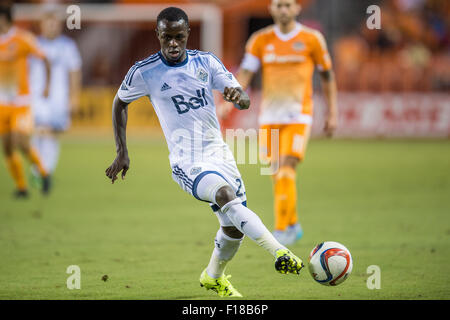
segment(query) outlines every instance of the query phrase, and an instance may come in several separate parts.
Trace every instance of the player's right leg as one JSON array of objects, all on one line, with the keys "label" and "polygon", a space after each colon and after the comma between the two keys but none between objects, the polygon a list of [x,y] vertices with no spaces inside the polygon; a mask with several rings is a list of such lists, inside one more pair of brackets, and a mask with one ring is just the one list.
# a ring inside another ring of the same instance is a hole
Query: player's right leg
[{"label": "player's right leg", "polygon": [[34,166],[37,170],[42,180],[41,190],[43,194],[48,194],[51,186],[50,181],[50,176],[41,159],[39,152],[31,145],[30,136],[22,134],[20,136],[20,142],[19,146],[23,153]]},{"label": "player's right leg", "polygon": [[[289,168],[296,172],[297,166],[304,160],[308,143],[309,141],[311,129],[311,125],[302,123],[298,124],[293,124],[287,125],[284,135],[286,137],[282,141],[283,145],[281,147],[280,168]],[[296,176],[294,176],[292,180],[287,182],[289,186],[291,203],[288,218],[288,233],[292,241],[292,243],[300,239],[303,235],[303,230],[300,224],[298,216],[298,201],[297,197],[298,193],[296,185]]]},{"label": "player's right leg", "polygon": [[[247,236],[274,256],[276,260],[275,267],[278,272],[283,273],[299,273],[303,265],[302,260],[293,254],[284,246],[277,241],[269,230],[265,226],[257,215],[251,210],[244,205],[242,199],[236,195],[237,191],[231,179],[227,178],[231,174],[222,173],[218,170],[214,171],[204,171],[195,178],[192,184],[192,193],[197,199],[215,204],[221,209],[218,212],[219,220],[227,220],[238,230],[243,234]],[[239,186],[243,185],[241,180]]]},{"label": "player's right leg", "polygon": [[206,269],[205,268],[200,276],[200,285],[206,289],[215,291],[220,297],[242,297],[242,295],[234,288],[228,279],[232,276],[224,273],[227,264],[234,256],[238,250],[243,240],[243,234],[238,231],[234,226],[221,226],[218,231],[214,240],[215,246],[208,265]]},{"label": "player's right leg", "polygon": [[8,170],[14,181],[16,188],[14,195],[17,197],[27,197],[28,195],[27,185],[24,173],[23,167],[22,160],[20,156],[14,147],[15,143],[14,144],[15,137],[11,129],[11,120],[14,109],[8,106],[0,106],[0,137],[2,141],[2,147],[3,153],[5,157]]},{"label": "player's right leg", "polygon": [[[36,103],[34,110],[37,130],[33,138],[33,144],[41,156],[44,166],[48,170],[49,175],[53,175],[58,164],[60,153],[60,146],[59,135],[68,129],[70,122],[70,112],[56,108],[49,105]],[[41,109],[51,109],[51,112],[46,112]]]},{"label": "player's right leg", "polygon": [[[232,286],[223,272],[226,265],[236,253],[242,240],[241,234],[245,234],[276,257],[276,263],[275,268],[281,273],[298,273],[303,266],[301,260],[276,241],[272,235],[262,223],[258,216],[250,210],[244,212],[240,207],[245,208],[245,188],[235,165],[225,164],[221,166],[224,171],[211,164],[199,163],[181,168],[177,165],[173,166],[173,179],[185,190],[199,200],[211,203],[215,206],[221,227],[216,236],[217,242],[208,266],[202,273],[200,277],[201,286],[214,290],[221,296],[242,296]],[[255,229],[264,230],[261,234]],[[239,221],[242,217],[245,220]]]},{"label": "player's right leg", "polygon": [[14,147],[14,135],[10,132],[9,132],[2,135],[2,142],[3,152],[6,159],[7,167],[14,181],[16,187],[16,191],[14,192],[14,196],[18,198],[24,198],[28,197],[28,189],[25,177],[22,160],[19,154]]},{"label": "player's right leg", "polygon": [[275,258],[275,269],[281,273],[292,273],[299,274],[300,270],[304,267],[302,260],[296,256],[289,250],[279,242],[275,238],[269,230],[265,226],[259,217],[251,210],[242,204],[241,200],[234,195],[230,186],[224,186],[217,191],[215,201],[220,208],[221,213],[226,215],[236,228],[274,256]]},{"label": "player's right leg", "polygon": [[[271,158],[271,162],[278,162],[277,166],[278,170],[272,175],[274,198],[274,208],[275,224],[273,233],[277,240],[284,245],[290,245],[302,237],[303,231],[298,221],[297,204],[296,170],[297,165],[303,160],[309,136],[310,126],[305,124],[287,124],[289,125],[276,126],[266,125],[261,128],[266,130],[266,139],[260,139],[261,146],[271,151],[272,148],[278,148],[278,152],[273,154],[278,154],[278,159]],[[276,127],[279,131],[279,139],[278,143],[270,143],[270,131]]]}]

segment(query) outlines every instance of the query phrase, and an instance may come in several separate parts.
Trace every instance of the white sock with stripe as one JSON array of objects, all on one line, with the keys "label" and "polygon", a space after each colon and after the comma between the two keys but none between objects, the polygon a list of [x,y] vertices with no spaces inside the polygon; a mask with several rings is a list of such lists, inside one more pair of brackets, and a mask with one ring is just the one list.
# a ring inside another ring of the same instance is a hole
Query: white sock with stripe
[{"label": "white sock with stripe", "polygon": [[280,249],[287,249],[277,241],[255,213],[243,205],[241,204],[241,200],[237,198],[229,202],[222,207],[221,210],[233,223],[236,228],[269,252],[274,256],[276,256],[276,251]]},{"label": "white sock with stripe", "polygon": [[237,239],[227,236],[220,227],[215,238],[215,247],[212,254],[209,264],[206,271],[209,276],[216,279],[220,277],[223,273],[227,264],[234,256],[238,250],[242,242],[243,238]]}]

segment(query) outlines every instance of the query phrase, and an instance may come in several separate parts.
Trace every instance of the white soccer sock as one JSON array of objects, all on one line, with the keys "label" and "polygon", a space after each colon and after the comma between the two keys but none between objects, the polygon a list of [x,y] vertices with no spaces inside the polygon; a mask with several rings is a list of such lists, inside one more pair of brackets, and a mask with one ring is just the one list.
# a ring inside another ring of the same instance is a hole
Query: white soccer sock
[{"label": "white soccer sock", "polygon": [[41,160],[45,168],[48,172],[53,173],[56,168],[58,162],[59,156],[59,143],[58,139],[52,136],[43,135],[33,137],[33,143],[34,147],[38,150],[39,155],[41,156]]},{"label": "white soccer sock", "polygon": [[227,263],[231,260],[238,250],[242,242],[243,238],[237,239],[227,236],[220,227],[215,238],[215,247],[212,254],[209,264],[206,271],[209,276],[213,278],[219,278],[223,273],[225,269]]},{"label": "white soccer sock", "polygon": [[254,241],[260,246],[269,251],[274,257],[277,249],[287,249],[277,241],[255,213],[243,205],[242,204],[240,199],[235,199],[222,206],[221,211],[225,214],[227,214],[228,218],[232,221],[235,227]]}]

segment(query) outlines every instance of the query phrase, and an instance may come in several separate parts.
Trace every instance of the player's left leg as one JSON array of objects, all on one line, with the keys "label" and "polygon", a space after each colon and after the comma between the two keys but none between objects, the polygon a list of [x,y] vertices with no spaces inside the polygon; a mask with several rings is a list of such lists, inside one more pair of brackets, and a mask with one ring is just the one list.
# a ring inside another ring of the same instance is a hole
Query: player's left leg
[{"label": "player's left leg", "polygon": [[274,234],[277,239],[282,243],[286,245],[292,244],[303,236],[303,231],[298,220],[297,204],[298,200],[297,191],[296,170],[298,165],[304,158],[306,148],[309,138],[310,126],[306,124],[292,124],[286,126],[281,130],[280,139],[280,148],[279,171],[273,175],[275,199],[275,212],[276,222]]},{"label": "player's left leg", "polygon": [[234,256],[237,252],[242,242],[244,235],[233,226],[221,226],[218,231],[214,240],[215,246],[208,265],[207,267],[202,273],[200,277],[200,282],[201,286],[214,291],[220,296],[225,297],[243,297],[232,285],[228,279],[232,276],[230,275],[225,275],[224,271],[227,264]]},{"label": "player's left leg", "polygon": [[60,151],[60,135],[68,129],[70,125],[70,113],[68,109],[59,107],[55,104],[36,102],[34,106],[34,115],[36,123],[36,130],[32,140],[32,144],[37,150],[41,156],[42,161],[49,174],[50,179],[53,179],[53,176],[59,161]]},{"label": "player's left leg", "polygon": [[[245,189],[239,175],[236,174],[237,169],[232,165],[225,163],[221,165],[222,173],[218,166],[203,163],[195,165],[191,168],[186,168],[186,173],[181,181],[188,184],[191,178],[192,193],[197,199],[210,202],[212,209],[218,218],[220,227],[216,234],[214,241],[214,248],[208,265],[203,271],[200,276],[200,285],[206,289],[215,291],[220,297],[242,297],[242,295],[234,288],[229,280],[232,275],[225,275],[224,271],[228,263],[236,254],[245,235],[239,231],[227,217],[226,215],[220,214],[220,209],[214,202],[215,195],[220,188],[224,186],[231,185],[234,190],[234,194],[239,194],[241,203],[245,203]],[[180,168],[176,168],[178,177],[184,170]],[[193,172],[196,176],[189,176]]]},{"label": "player's left leg", "polygon": [[241,199],[237,198],[230,186],[224,186],[216,192],[215,202],[221,209],[222,214],[225,214],[238,230],[247,236],[275,257],[275,267],[278,272],[283,273],[294,273],[298,274],[303,267],[303,263],[301,259],[296,256],[290,251],[276,240],[272,234],[265,226],[259,217],[254,212],[243,205]]},{"label": "player's left leg", "polygon": [[50,128],[42,127],[37,129],[32,139],[32,145],[37,151],[41,156],[42,162],[45,168],[51,176],[53,174],[57,166],[59,158],[60,150],[60,145],[57,132],[55,132]]},{"label": "player's left leg", "polygon": [[12,121],[13,126],[12,129],[15,136],[14,142],[16,148],[20,149],[25,156],[38,170],[43,182],[42,185],[42,192],[46,195],[49,191],[50,187],[50,183],[48,173],[41,160],[39,154],[35,148],[31,146],[31,134],[33,127],[33,123],[31,111],[29,107],[22,107],[17,110]]}]

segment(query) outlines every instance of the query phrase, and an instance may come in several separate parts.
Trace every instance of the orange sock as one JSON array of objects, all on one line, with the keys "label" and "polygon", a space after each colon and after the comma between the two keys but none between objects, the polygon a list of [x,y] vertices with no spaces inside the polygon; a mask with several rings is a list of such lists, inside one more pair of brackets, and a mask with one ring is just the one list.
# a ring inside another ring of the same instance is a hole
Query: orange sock
[{"label": "orange sock", "polygon": [[284,231],[288,226],[296,223],[297,219],[296,204],[297,204],[296,181],[296,172],[293,168],[285,166],[287,167],[281,167],[278,172],[274,177],[275,213],[275,230],[279,230]]},{"label": "orange sock", "polygon": [[37,168],[41,176],[44,177],[48,175],[48,173],[46,169],[44,167],[40,159],[38,152],[32,147],[30,147],[28,155],[27,155],[31,163],[35,165]]},{"label": "orange sock", "polygon": [[22,160],[17,152],[13,152],[11,156],[7,157],[7,163],[11,176],[12,176],[18,190],[24,191],[27,189],[27,185],[24,172],[23,169]]}]

